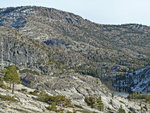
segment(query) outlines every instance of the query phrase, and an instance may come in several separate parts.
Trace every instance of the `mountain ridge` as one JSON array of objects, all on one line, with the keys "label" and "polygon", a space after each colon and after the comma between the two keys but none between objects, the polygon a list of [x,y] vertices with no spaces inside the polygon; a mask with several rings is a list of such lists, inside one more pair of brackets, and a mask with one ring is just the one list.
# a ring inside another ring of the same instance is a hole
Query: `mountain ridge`
[{"label": "mountain ridge", "polygon": [[[38,41],[43,42],[47,45],[52,48],[51,51],[55,51],[55,55],[51,55],[52,59],[53,59],[60,63],[60,62],[64,65],[73,69],[78,73],[91,75],[96,77],[100,77],[102,75],[109,75],[124,74],[128,71],[134,71],[135,69],[139,69],[150,64],[149,58],[150,54],[149,50],[150,48],[150,27],[136,24],[118,25],[103,25],[94,23],[87,20],[77,15],[67,12],[65,12],[51,8],[24,6],[26,7],[7,8],[0,10],[0,24],[4,26],[8,26],[13,27],[18,29],[21,34],[31,39]],[[61,54],[52,49],[56,47],[58,50],[63,51]],[[67,54],[64,55],[62,54],[63,52]],[[81,61],[77,61],[78,58]]]},{"label": "mountain ridge", "polygon": [[[72,103],[77,105],[88,109],[89,112],[101,112],[94,108],[90,108],[85,101],[86,97],[101,96],[103,102],[105,107],[104,112],[117,112],[121,106],[128,112],[136,111],[137,112],[150,112],[145,108],[149,108],[149,104],[140,100],[134,101],[123,97],[119,97],[113,94],[101,81],[105,78],[110,79],[104,83],[106,83],[112,87],[112,83],[118,76],[124,78],[126,74],[136,73],[133,77],[142,76],[135,71],[150,65],[150,27],[136,24],[120,25],[103,25],[88,21],[77,15],[70,13],[43,7],[33,7],[25,6],[27,7],[6,8],[0,10],[0,42],[1,40],[0,49],[0,62],[2,70],[0,74],[2,78],[4,76],[3,69],[5,70],[12,64],[17,67],[23,85],[28,87],[32,86],[34,89],[46,91],[52,95],[57,95],[57,94],[66,96],[74,102]],[[133,89],[137,89],[136,84],[141,83],[139,79],[138,83],[134,84],[129,81]],[[19,93],[18,97],[22,101],[20,95],[33,101],[33,99],[27,97],[23,94]],[[144,74],[145,80],[150,74]],[[5,89],[0,89],[2,94],[5,92]],[[127,79],[119,80],[122,82],[129,80]],[[45,112],[41,109],[39,109],[40,112]],[[110,81],[111,76],[114,80]],[[148,88],[145,84],[144,88]],[[142,90],[146,92],[150,90]],[[48,108],[42,103],[45,106],[44,109]],[[32,104],[29,101],[28,104]]]}]

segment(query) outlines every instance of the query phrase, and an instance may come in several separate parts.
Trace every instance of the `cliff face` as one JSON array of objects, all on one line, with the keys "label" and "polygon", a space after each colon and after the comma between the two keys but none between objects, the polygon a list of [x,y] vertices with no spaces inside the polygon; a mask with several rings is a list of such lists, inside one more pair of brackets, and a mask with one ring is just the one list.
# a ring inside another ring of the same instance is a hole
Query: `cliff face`
[{"label": "cliff face", "polygon": [[[48,46],[45,44],[37,40],[30,39],[26,37],[17,30],[13,28],[2,26],[0,26],[0,60],[1,68],[4,67],[6,67],[12,64],[16,65],[20,70],[25,69],[33,70],[37,71],[41,74],[54,75],[52,74],[63,73],[63,72],[68,70],[65,70],[70,68],[68,67],[66,67],[64,63],[64,62],[69,63],[66,65],[75,65],[81,63],[79,62],[83,62],[83,59],[81,55],[76,53],[62,50],[63,49]],[[69,62],[70,59],[73,59],[72,62]]]},{"label": "cliff face", "polygon": [[10,64],[14,64],[20,68],[35,68],[40,69],[40,67],[43,62],[45,65],[47,61],[48,63],[48,55],[45,50],[42,50],[42,43],[40,48],[39,45],[41,44],[39,42],[35,42],[27,38],[20,34],[19,33],[18,31],[12,28],[5,27],[1,26],[0,29],[0,39],[1,43],[0,48],[1,51],[0,52],[1,65],[4,67],[5,66],[9,66]]}]

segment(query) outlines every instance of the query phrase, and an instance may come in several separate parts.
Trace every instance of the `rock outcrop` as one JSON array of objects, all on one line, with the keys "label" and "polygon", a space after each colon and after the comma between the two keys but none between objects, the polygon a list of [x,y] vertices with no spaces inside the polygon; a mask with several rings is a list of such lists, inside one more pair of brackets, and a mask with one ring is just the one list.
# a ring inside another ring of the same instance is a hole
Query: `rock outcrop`
[{"label": "rock outcrop", "polygon": [[[36,89],[40,90],[42,91],[45,89],[46,92],[50,95],[62,95],[67,97],[65,98],[71,99],[71,102],[74,107],[65,107],[57,105],[57,108],[62,109],[63,109],[65,113],[69,112],[67,111],[73,112],[74,110],[78,113],[87,112],[91,112],[89,113],[95,112],[99,113],[112,112],[116,113],[120,107],[121,106],[127,112],[134,112],[132,111],[139,113],[143,112],[145,113],[149,113],[149,111],[150,105],[140,101],[138,102],[126,99],[127,98],[116,96],[117,95],[112,96],[112,95],[108,89],[100,82],[100,80],[90,76],[85,75],[85,76],[73,73],[71,73],[67,75],[59,77],[38,76],[28,75],[20,75],[22,76],[22,80],[30,81]],[[5,113],[9,112],[22,113],[26,112],[31,113],[47,113],[50,111],[46,108],[50,105],[49,104],[36,100],[37,96],[30,93],[28,92],[33,92],[35,89],[33,89],[26,87],[22,85],[16,85],[15,89],[15,93],[16,94],[12,95],[10,90],[8,90],[0,88],[0,95],[5,95],[10,96],[15,98],[19,102],[16,102],[0,99],[0,112]],[[102,101],[104,104],[104,111],[100,111],[87,105],[85,101],[84,100],[86,96],[100,96],[102,97]],[[148,110],[146,112],[145,106],[145,104]],[[26,93],[25,91],[24,89],[26,89]]]},{"label": "rock outcrop", "polygon": [[[0,48],[1,51],[0,52],[1,66],[6,67],[4,66],[8,66],[12,64],[13,64],[23,69],[24,68],[35,68],[40,69],[40,65],[42,64],[46,64],[47,61],[48,63],[48,55],[45,50],[44,52],[42,49],[42,44],[40,42],[36,41],[36,42],[29,39],[20,34],[19,33],[17,30],[10,28],[1,26],[0,29],[0,39],[1,43]],[[39,46],[40,44],[40,48]]]}]

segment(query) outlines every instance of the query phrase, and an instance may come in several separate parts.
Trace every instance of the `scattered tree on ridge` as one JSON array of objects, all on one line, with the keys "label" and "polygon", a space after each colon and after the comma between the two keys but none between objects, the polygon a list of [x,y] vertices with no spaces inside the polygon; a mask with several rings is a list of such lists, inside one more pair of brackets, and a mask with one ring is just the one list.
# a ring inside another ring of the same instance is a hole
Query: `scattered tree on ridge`
[{"label": "scattered tree on ridge", "polygon": [[18,84],[20,84],[21,83],[19,75],[18,75],[16,67],[13,65],[9,67],[6,72],[4,78],[4,80],[10,83],[10,89],[11,87],[11,83],[12,85],[12,94],[14,94],[14,90],[16,82]]}]

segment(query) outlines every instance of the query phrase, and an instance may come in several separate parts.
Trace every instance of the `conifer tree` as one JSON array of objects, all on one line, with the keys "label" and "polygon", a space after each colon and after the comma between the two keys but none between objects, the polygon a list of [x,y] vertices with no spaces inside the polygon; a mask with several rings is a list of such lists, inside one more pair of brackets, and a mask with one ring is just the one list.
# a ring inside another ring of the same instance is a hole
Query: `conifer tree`
[{"label": "conifer tree", "polygon": [[104,105],[102,101],[101,96],[100,96],[97,101],[98,107],[98,108],[100,111],[104,111]]},{"label": "conifer tree", "polygon": [[11,83],[12,85],[12,94],[14,94],[15,83],[16,84],[20,84],[21,83],[19,75],[18,75],[16,67],[13,65],[9,67],[5,74],[4,79],[6,81],[10,83],[10,89],[11,87]]}]

